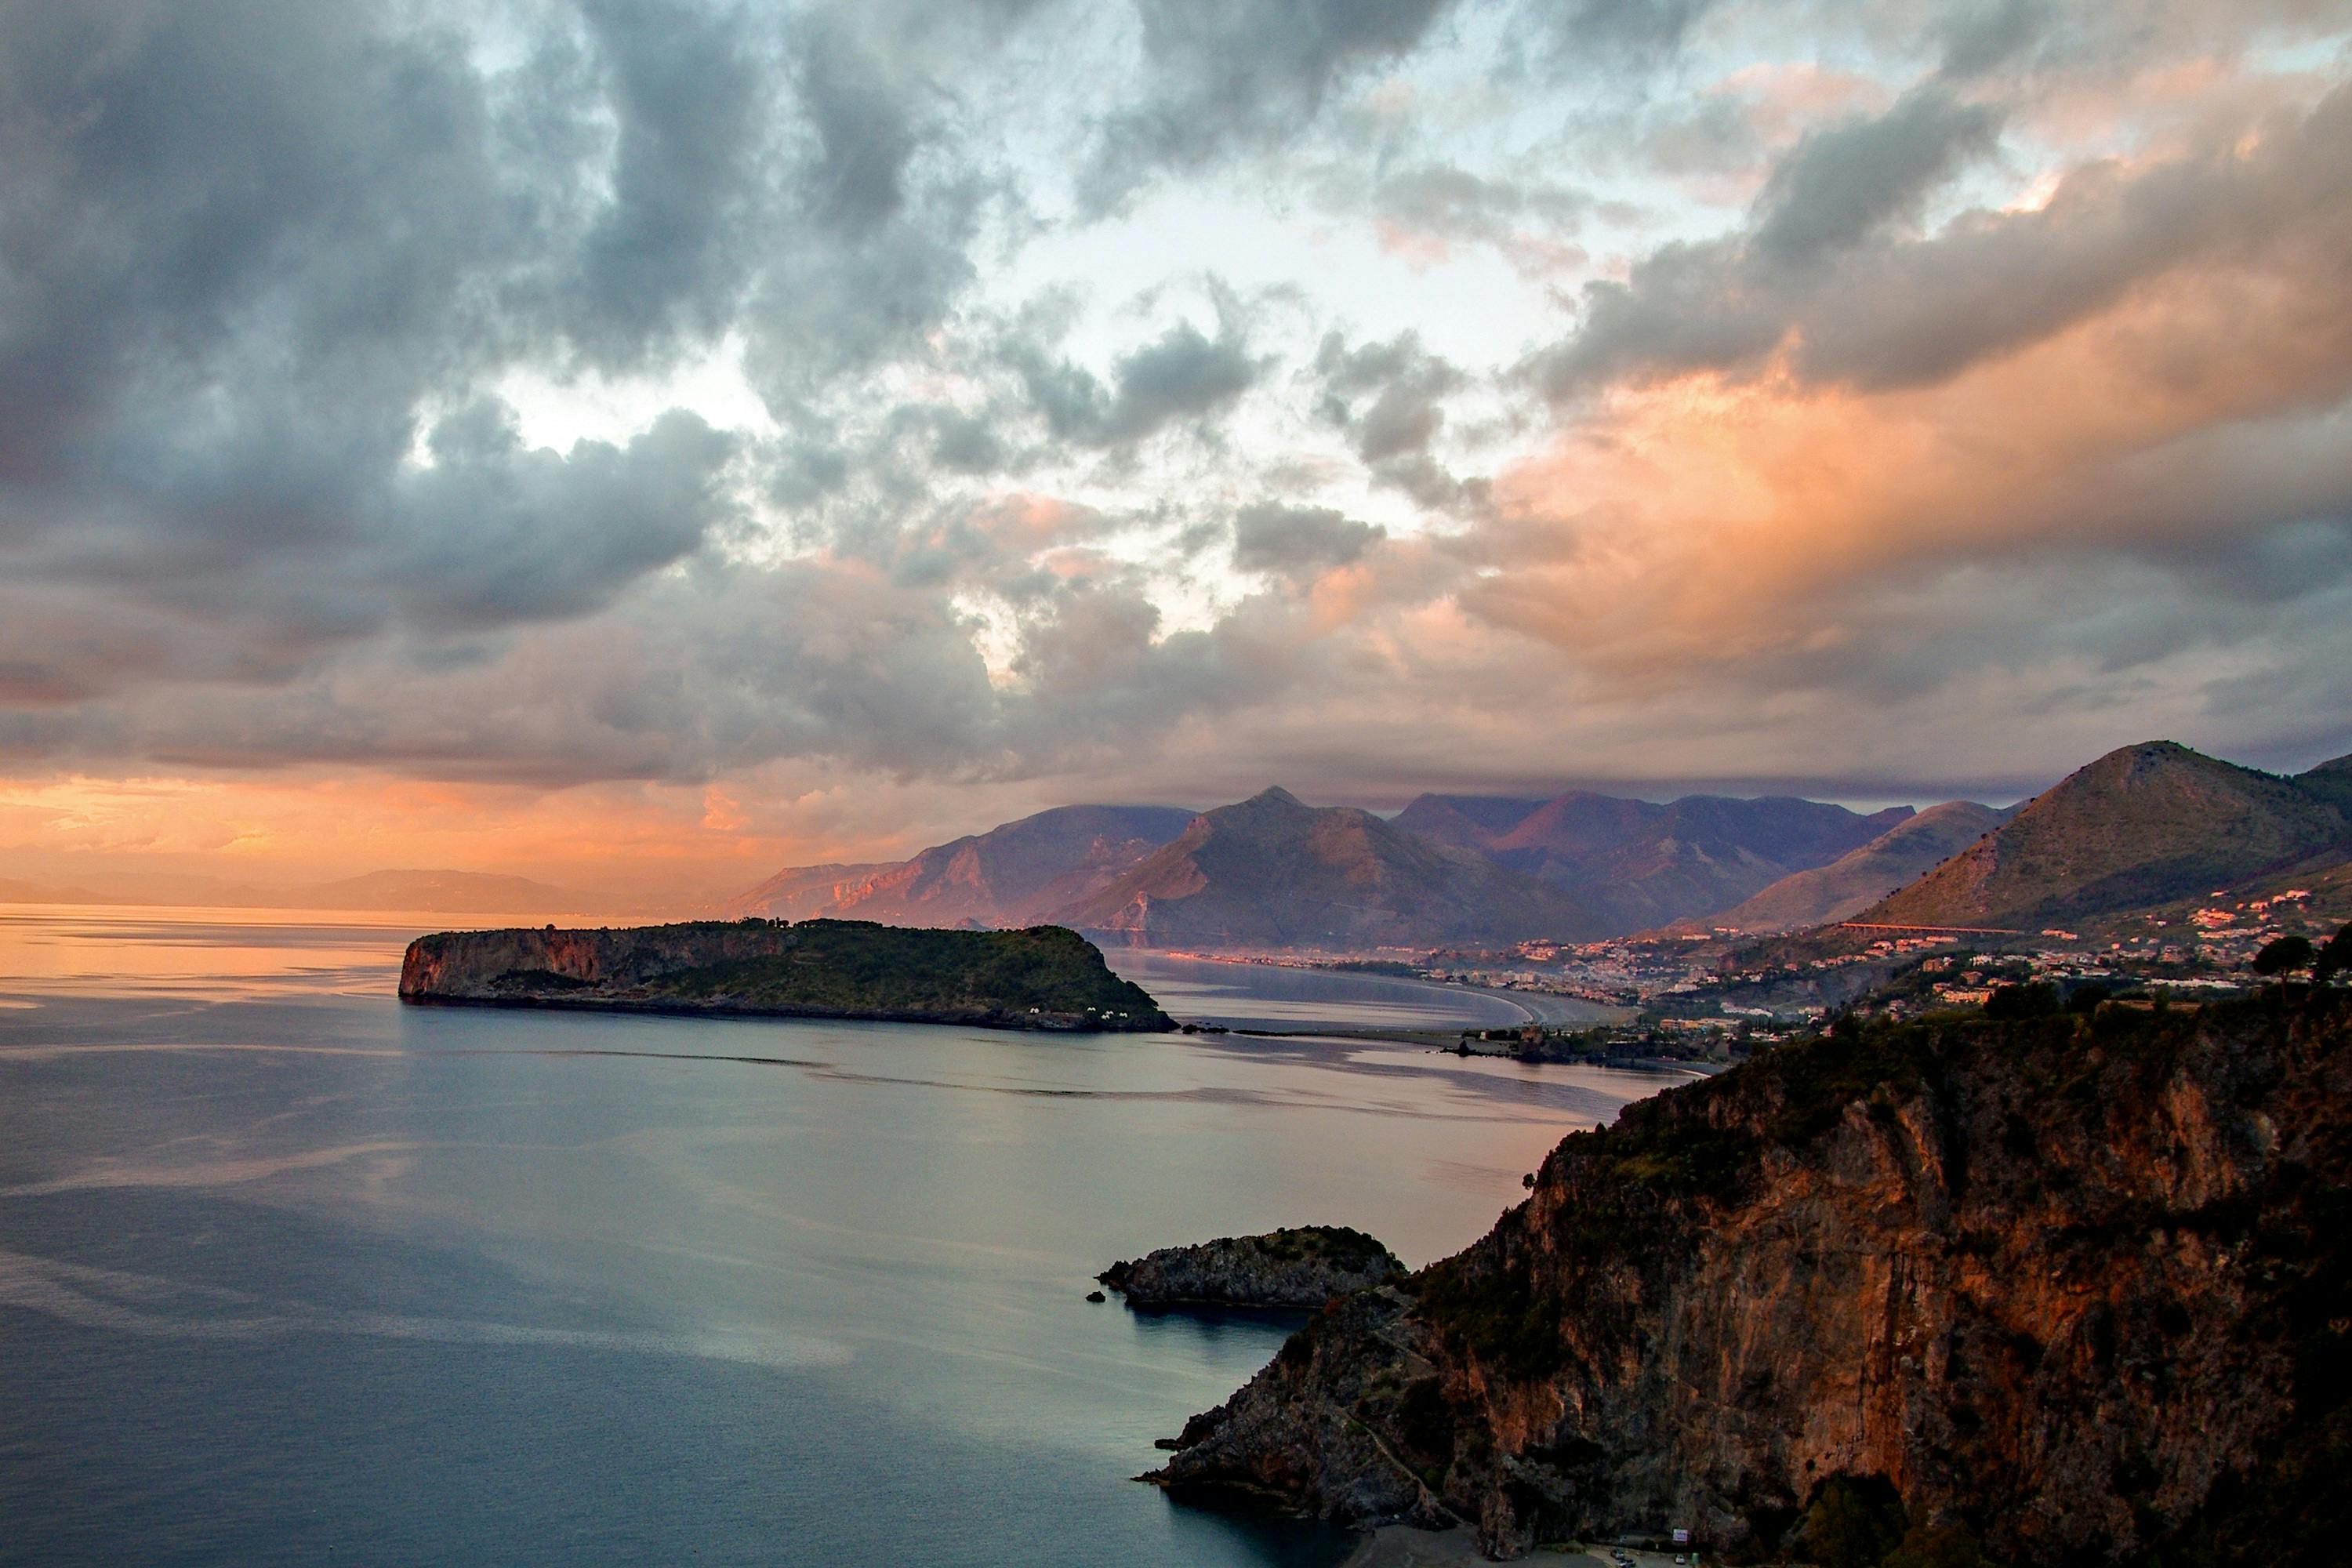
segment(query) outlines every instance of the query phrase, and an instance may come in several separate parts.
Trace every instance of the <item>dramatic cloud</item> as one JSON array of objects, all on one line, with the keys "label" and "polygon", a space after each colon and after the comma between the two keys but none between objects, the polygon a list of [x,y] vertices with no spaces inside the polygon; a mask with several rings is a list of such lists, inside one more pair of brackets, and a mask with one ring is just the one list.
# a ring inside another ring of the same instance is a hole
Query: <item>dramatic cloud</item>
[{"label": "dramatic cloud", "polygon": [[1192,169],[1237,148],[1278,142],[1311,121],[1333,89],[1351,75],[1402,56],[1422,39],[1452,0],[1136,0],[1141,18],[1140,50],[1150,88],[1141,101],[1110,116],[1083,189],[1097,208],[1126,195],[1159,169]]},{"label": "dramatic cloud", "polygon": [[1297,580],[1307,581],[1331,568],[1352,564],[1386,535],[1382,528],[1349,519],[1333,510],[1287,508],[1271,502],[1244,508],[1235,516],[1234,565],[1240,571],[1270,573]]},{"label": "dramatic cloud", "polygon": [[3,847],[201,847],[169,824],[182,805],[221,844],[273,843],[234,791],[348,848],[333,814],[365,799],[406,823],[451,789],[543,856],[600,810],[647,864],[737,867],[741,852],[852,854],[1089,795],[1207,804],[1278,779],[1323,798],[1585,781],[1923,794],[2029,788],[2105,745],[2164,734],[2274,766],[2352,748],[2340,690],[2352,637],[2352,21],[2309,0],[1922,0],[1907,6],[1320,0],[895,0],[746,6],[721,0],[226,0],[0,4],[0,738]]}]

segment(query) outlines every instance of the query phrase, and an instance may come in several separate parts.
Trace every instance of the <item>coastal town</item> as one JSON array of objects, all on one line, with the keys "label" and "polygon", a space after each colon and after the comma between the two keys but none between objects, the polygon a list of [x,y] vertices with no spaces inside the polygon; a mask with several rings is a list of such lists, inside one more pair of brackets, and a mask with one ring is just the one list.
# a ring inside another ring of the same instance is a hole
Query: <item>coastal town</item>
[{"label": "coastal town", "polygon": [[[1843,1011],[1907,1021],[1940,1012],[1990,1008],[2007,989],[2043,1005],[2085,1012],[2106,1001],[2137,1007],[2187,1007],[2249,994],[2273,980],[2255,967],[2263,950],[2287,937],[2322,948],[2352,922],[2352,890],[2333,875],[2316,885],[2239,892],[2219,888],[2182,906],[2031,931],[1832,927],[1798,938],[1753,938],[1734,930],[1641,935],[1580,943],[1533,939],[1503,950],[1388,949],[1350,955],[1290,952],[1249,954],[1251,962],[1427,982],[1512,999],[1531,1016],[1524,1023],[1463,1029],[1458,1049],[1525,1060],[1719,1067],[1811,1031]],[[1559,1003],[1580,1005],[1565,1019]]]}]

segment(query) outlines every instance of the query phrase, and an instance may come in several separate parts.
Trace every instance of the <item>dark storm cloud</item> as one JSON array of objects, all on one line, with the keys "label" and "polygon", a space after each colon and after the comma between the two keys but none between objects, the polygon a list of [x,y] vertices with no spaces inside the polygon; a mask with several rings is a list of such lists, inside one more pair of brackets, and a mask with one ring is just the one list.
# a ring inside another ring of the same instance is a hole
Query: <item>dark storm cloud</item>
[{"label": "dark storm cloud", "polygon": [[[10,147],[0,178],[0,565],[18,583],[101,584],[254,644],[255,657],[178,658],[180,668],[268,668],[392,626],[471,628],[583,613],[701,546],[733,510],[725,479],[737,445],[678,413],[619,443],[530,451],[488,386],[514,364],[620,370],[670,361],[741,323],[758,362],[795,388],[923,331],[972,273],[961,247],[977,196],[914,181],[919,120],[855,40],[816,23],[784,34],[731,7],[588,2],[572,25],[541,27],[510,68],[486,75],[457,36],[406,26],[394,9],[226,0],[208,6],[110,4],[0,11],[0,103]],[[949,461],[982,459],[971,431],[942,428]],[[826,481],[828,456],[804,442],[804,483]]]},{"label": "dark storm cloud", "polygon": [[1288,507],[1270,501],[1244,508],[1234,517],[1234,566],[1240,571],[1267,573],[1303,583],[1329,569],[1354,563],[1387,536],[1385,528],[1349,519],[1333,509]]},{"label": "dark storm cloud", "polygon": [[1313,119],[1332,89],[1355,74],[1401,58],[1418,45],[1453,0],[1137,0],[1150,91],[1140,102],[1112,116],[1103,128],[1098,151],[1081,182],[1081,197],[1097,211],[1113,205],[1157,171],[1193,169],[1234,152],[1283,139]]},{"label": "dark storm cloud", "polygon": [[2344,214],[2352,210],[2352,164],[2339,155],[2352,133],[2352,93],[2340,89],[2303,116],[2276,116],[2250,152],[2228,143],[2133,171],[2096,163],[2074,171],[2042,209],[1969,215],[1927,238],[1901,233],[1899,221],[1986,132],[1967,110],[1915,96],[1877,119],[1806,140],[1774,174],[1751,233],[1712,241],[1666,244],[1635,265],[1627,281],[1590,285],[1579,332],[1534,363],[1551,395],[1569,397],[1615,378],[1646,379],[1699,370],[1749,372],[1786,342],[1806,377],[1883,388],[1937,381],[1996,353],[2041,339],[2114,303],[2134,286],[2189,265],[2270,259],[2302,287],[2320,288],[2347,276]]}]

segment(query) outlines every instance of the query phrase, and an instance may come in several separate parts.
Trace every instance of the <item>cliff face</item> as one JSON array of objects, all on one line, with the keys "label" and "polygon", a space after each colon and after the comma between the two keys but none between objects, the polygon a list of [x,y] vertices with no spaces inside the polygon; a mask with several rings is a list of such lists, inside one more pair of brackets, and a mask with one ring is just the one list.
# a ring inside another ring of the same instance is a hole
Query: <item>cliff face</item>
[{"label": "cliff face", "polygon": [[554,993],[632,988],[709,963],[776,957],[787,951],[790,928],[743,922],[691,922],[664,926],[594,930],[518,929],[437,933],[415,940],[404,955],[398,994],[403,999],[498,1002],[535,991]]},{"label": "cliff face", "polygon": [[1917,1518],[1964,1522],[2000,1555],[2034,1563],[2194,1561],[2323,1561],[2339,1545],[2352,1468],[2352,1275],[2345,1246],[2352,1208],[2352,998],[2337,994],[2290,1005],[2276,998],[2168,1017],[2109,1009],[2096,1021],[1916,1026],[1785,1047],[1734,1072],[1628,1109],[1615,1128],[1569,1137],[1545,1163],[1529,1198],[1471,1249],[1404,1280],[1337,1302],[1230,1402],[1190,1424],[1160,1479],[1172,1487],[1244,1487],[1352,1522],[1469,1521],[1492,1552],[1512,1556],[1542,1540],[1685,1526],[1716,1552],[1768,1552],[1830,1476],[1885,1477]]},{"label": "cliff face", "polygon": [[812,921],[791,926],[757,921],[698,922],[617,930],[515,930],[446,932],[417,939],[404,956],[399,994],[415,1002],[845,1017],[1041,1028],[1149,1030],[1172,1026],[1148,993],[1109,972],[1098,951],[1074,932],[1048,926],[1012,931],[911,930],[856,921]]}]

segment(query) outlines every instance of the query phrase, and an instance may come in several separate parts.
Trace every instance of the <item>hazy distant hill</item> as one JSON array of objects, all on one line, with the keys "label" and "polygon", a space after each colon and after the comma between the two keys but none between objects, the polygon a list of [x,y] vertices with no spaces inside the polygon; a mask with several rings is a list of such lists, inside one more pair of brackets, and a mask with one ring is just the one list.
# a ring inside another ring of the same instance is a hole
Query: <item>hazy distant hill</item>
[{"label": "hazy distant hill", "polygon": [[1826,865],[1790,874],[1737,906],[1683,924],[1725,926],[1753,933],[1775,933],[1846,920],[1927,872],[2009,820],[2015,813],[1961,800],[1933,806],[1903,821],[1864,846]]},{"label": "hazy distant hill", "polygon": [[805,868],[784,871],[735,902],[732,912],[799,919],[821,913],[905,926],[1026,926],[1100,889],[1184,830],[1197,814],[1174,807],[1077,805],[1053,809],[922,851],[907,861],[871,866]]},{"label": "hazy distant hill", "polygon": [[1790,797],[1738,798],[1693,795],[1664,805],[1579,791],[1545,800],[1423,795],[1396,817],[1396,826],[1483,856],[1569,894],[1609,934],[1622,934],[1722,910],[1749,897],[1793,872],[1822,866],[1856,849],[1912,815],[1909,807],[1896,807],[1866,816],[1838,805]]},{"label": "hazy distant hill", "polygon": [[1159,945],[1239,946],[1306,945],[1354,946],[1509,941],[1538,935],[1573,937],[1592,934],[1595,922],[1576,902],[1476,853],[1425,839],[1360,809],[1310,807],[1275,787],[1244,802],[1201,815],[1175,839],[1093,896],[1051,912],[1048,919],[1083,930],[1120,933]]},{"label": "hazy distant hill", "polygon": [[101,888],[42,886],[0,879],[0,902],[106,903],[134,906],[316,909],[320,910],[454,913],[573,914],[595,907],[595,901],[578,892],[517,876],[441,869],[381,870],[323,883],[267,886],[183,874],[142,875]]},{"label": "hazy distant hill", "polygon": [[333,881],[283,889],[271,896],[289,907],[362,910],[414,910],[453,913],[562,914],[580,911],[594,902],[580,893],[519,876],[450,870],[383,870]]},{"label": "hazy distant hill", "polygon": [[2137,909],[2221,889],[2249,877],[2337,857],[2352,847],[2352,817],[2346,809],[2346,763],[2342,760],[2293,779],[2239,767],[2168,742],[2125,747],[2100,758],[2028,803],[2010,823],[1858,917],[1885,923],[1974,925],[2026,929],[2084,916]]},{"label": "hazy distant hill", "polygon": [[901,862],[884,863],[835,863],[784,868],[731,901],[724,912],[735,915],[754,915],[797,921],[813,917],[832,907],[839,899],[866,885],[875,875],[896,868]]},{"label": "hazy distant hill", "polygon": [[103,896],[87,888],[26,882],[12,879],[0,879],[0,903],[45,903],[75,904],[101,903],[108,901]]}]

